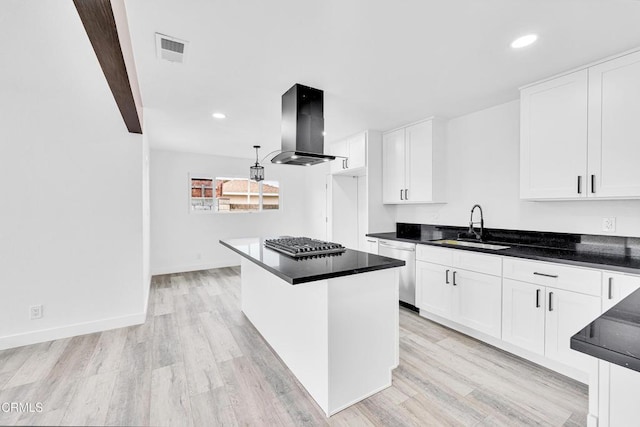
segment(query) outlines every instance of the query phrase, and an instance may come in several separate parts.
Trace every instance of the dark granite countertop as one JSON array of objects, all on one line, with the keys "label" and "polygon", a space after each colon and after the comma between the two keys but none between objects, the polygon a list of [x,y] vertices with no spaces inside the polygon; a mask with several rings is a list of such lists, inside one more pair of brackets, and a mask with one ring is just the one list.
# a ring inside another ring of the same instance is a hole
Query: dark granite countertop
[{"label": "dark granite countertop", "polygon": [[459,232],[467,229],[460,227],[422,225],[420,229],[403,227],[414,224],[399,224],[396,232],[366,234],[370,237],[429,245],[526,259],[559,263],[578,266],[624,272],[634,274],[640,274],[640,255],[637,245],[640,238],[627,238],[612,236],[572,235],[568,234],[521,231],[513,230],[488,230],[488,237],[485,242],[509,246],[508,249],[494,250],[438,244],[430,242],[434,240],[447,239],[456,239]]},{"label": "dark granite countertop", "polygon": [[404,261],[354,250],[348,249],[342,254],[310,258],[296,259],[268,248],[264,247],[264,238],[242,238],[238,239],[219,240],[221,244],[237,253],[291,284],[298,284],[385,269],[405,266]]},{"label": "dark granite countertop", "polygon": [[640,288],[592,322],[571,338],[571,348],[575,350],[612,363],[640,372]]}]

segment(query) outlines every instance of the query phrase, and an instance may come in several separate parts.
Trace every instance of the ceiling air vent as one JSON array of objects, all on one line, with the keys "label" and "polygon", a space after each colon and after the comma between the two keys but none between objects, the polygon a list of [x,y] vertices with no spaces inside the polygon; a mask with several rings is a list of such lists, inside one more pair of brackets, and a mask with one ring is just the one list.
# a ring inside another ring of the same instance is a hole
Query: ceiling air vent
[{"label": "ceiling air vent", "polygon": [[188,42],[172,37],[158,33],[156,33],[156,52],[157,54],[157,58],[179,63],[184,63],[185,56],[188,44]]}]

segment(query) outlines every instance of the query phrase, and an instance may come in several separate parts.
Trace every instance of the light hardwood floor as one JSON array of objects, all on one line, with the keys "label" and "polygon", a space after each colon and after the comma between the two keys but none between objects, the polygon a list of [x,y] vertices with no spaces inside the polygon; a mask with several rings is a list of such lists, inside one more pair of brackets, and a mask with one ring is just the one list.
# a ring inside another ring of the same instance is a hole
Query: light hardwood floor
[{"label": "light hardwood floor", "polygon": [[587,391],[586,386],[431,322],[403,309],[400,318],[400,365],[393,373],[393,386],[327,419],[317,406],[239,310],[239,267],[153,277],[147,321],[142,325],[0,351],[0,402],[42,402],[44,409],[41,413],[0,413],[0,425],[162,425],[171,426],[300,425],[373,426],[464,425],[586,425]]}]

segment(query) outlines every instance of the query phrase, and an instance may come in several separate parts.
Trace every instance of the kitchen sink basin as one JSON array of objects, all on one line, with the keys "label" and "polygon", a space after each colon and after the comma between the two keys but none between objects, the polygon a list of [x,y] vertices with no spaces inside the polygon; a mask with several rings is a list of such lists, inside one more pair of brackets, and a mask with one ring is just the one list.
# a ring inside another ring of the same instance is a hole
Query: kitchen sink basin
[{"label": "kitchen sink basin", "polygon": [[477,242],[473,242],[457,240],[448,240],[440,240],[430,241],[430,243],[445,245],[460,246],[491,250],[499,250],[508,249],[510,246],[505,246],[485,243]]}]

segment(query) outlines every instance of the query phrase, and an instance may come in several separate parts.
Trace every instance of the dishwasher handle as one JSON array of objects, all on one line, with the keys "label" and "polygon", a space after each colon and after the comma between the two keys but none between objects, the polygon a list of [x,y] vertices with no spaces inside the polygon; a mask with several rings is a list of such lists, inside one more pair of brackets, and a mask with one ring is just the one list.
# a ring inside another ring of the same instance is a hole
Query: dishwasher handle
[{"label": "dishwasher handle", "polygon": [[383,242],[379,242],[379,245],[382,246],[391,248],[397,250],[405,251],[410,252],[414,252],[415,250],[415,248],[406,248],[392,245],[392,244],[385,243]]}]

